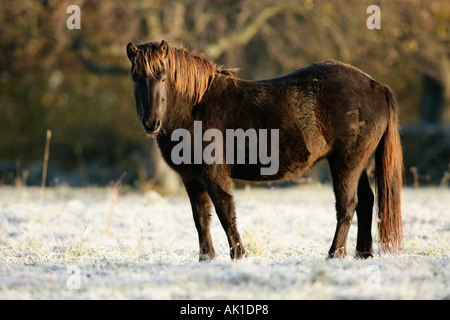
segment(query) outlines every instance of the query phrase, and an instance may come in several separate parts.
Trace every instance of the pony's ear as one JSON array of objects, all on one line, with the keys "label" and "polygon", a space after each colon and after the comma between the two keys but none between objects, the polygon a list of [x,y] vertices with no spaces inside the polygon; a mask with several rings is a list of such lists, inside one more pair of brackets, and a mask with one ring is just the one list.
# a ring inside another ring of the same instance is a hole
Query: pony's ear
[{"label": "pony's ear", "polygon": [[130,61],[133,61],[133,59],[135,56],[138,50],[138,48],[131,42],[129,42],[126,48],[128,59],[129,57]]},{"label": "pony's ear", "polygon": [[165,58],[167,55],[169,50],[169,46],[168,43],[164,40],[162,40],[158,48],[158,50],[160,53],[162,58]]}]

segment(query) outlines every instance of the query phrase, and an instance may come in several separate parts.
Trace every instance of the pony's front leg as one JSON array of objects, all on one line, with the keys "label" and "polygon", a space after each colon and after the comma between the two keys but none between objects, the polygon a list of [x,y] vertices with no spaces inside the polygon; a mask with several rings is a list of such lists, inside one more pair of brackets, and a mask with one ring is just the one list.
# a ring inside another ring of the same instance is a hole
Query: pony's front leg
[{"label": "pony's front leg", "polygon": [[210,212],[211,206],[211,200],[202,184],[200,182],[193,180],[183,180],[184,184],[190,200],[195,224],[198,233],[200,250],[199,251],[199,261],[211,260],[215,257],[215,253],[212,242],[209,228],[211,216]]},{"label": "pony's front leg", "polygon": [[246,253],[244,248],[238,231],[237,230],[235,207],[233,197],[231,193],[232,189],[232,184],[231,179],[227,176],[221,176],[220,179],[214,180],[208,178],[204,180],[207,191],[212,200],[222,226],[225,231],[229,244],[231,259],[240,259],[246,256]]}]

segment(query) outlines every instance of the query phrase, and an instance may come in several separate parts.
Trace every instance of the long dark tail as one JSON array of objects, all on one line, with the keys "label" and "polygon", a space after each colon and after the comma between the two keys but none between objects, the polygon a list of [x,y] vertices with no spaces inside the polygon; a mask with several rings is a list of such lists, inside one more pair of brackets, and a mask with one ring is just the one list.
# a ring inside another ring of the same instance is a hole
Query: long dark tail
[{"label": "long dark tail", "polygon": [[390,118],[385,132],[376,149],[375,158],[376,164],[375,168],[377,196],[379,209],[378,214],[379,221],[378,228],[379,230],[380,252],[386,252],[397,253],[402,245],[403,238],[401,208],[401,190],[403,182],[403,156],[401,142],[399,133],[398,112],[398,108],[396,100],[390,88],[385,86],[386,99],[389,107]]}]

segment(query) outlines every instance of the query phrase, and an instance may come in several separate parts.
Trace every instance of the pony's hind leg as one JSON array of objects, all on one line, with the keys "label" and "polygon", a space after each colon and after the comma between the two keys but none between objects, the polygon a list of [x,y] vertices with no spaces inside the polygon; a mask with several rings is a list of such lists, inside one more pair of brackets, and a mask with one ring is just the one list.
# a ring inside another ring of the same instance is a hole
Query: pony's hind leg
[{"label": "pony's hind leg", "polygon": [[333,187],[336,199],[337,224],[335,233],[332,244],[329,250],[328,257],[331,258],[342,258],[346,256],[346,245],[348,233],[358,201],[357,192],[358,181],[362,171],[351,169],[344,165],[338,165],[329,159],[330,167],[333,183]]},{"label": "pony's hind leg", "polygon": [[235,207],[233,197],[231,193],[232,191],[232,183],[230,177],[221,175],[218,179],[212,179],[208,177],[204,179],[205,186],[212,200],[222,226],[227,236],[230,250],[230,255],[232,259],[240,259],[246,255],[240,236],[237,230]]},{"label": "pony's hind leg", "polygon": [[368,258],[373,256],[372,241],[371,229],[372,223],[372,213],[374,202],[374,195],[370,186],[370,185],[366,170],[364,170],[359,180],[357,193],[358,199],[358,204],[356,208],[357,217],[358,221],[357,242],[356,249],[356,258]]},{"label": "pony's hind leg", "polygon": [[215,253],[212,242],[209,228],[211,216],[210,212],[211,208],[211,201],[209,196],[202,184],[200,182],[193,180],[183,180],[184,184],[190,200],[195,224],[198,233],[200,250],[199,253],[199,261],[210,260],[215,257]]}]

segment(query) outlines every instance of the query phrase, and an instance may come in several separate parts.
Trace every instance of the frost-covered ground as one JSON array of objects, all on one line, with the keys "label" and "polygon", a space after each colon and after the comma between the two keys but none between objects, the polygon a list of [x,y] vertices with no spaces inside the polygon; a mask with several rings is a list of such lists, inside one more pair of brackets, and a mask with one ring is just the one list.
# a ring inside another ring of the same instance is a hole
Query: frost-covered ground
[{"label": "frost-covered ground", "polygon": [[356,218],[350,230],[347,258],[339,260],[325,260],[335,227],[334,196],[330,187],[313,185],[284,189],[255,189],[237,190],[235,194],[239,229],[249,254],[248,258],[238,262],[229,260],[225,235],[215,214],[212,223],[212,235],[216,250],[216,261],[198,264],[198,241],[187,197],[178,196],[162,197],[153,192],[146,194],[128,193],[115,196],[113,189],[73,189],[62,187],[46,190],[43,199],[36,188],[0,188],[0,299],[309,299],[450,299],[450,190],[437,188],[403,189],[404,234],[405,242],[402,252],[397,256],[383,255],[367,260],[357,260],[353,258],[356,239]]}]

